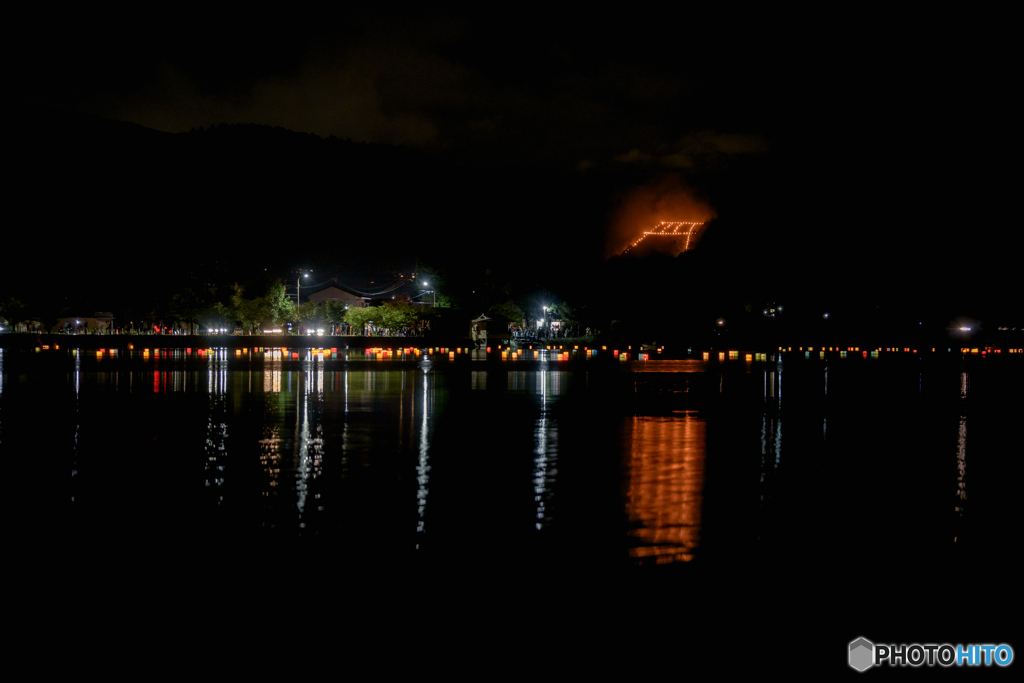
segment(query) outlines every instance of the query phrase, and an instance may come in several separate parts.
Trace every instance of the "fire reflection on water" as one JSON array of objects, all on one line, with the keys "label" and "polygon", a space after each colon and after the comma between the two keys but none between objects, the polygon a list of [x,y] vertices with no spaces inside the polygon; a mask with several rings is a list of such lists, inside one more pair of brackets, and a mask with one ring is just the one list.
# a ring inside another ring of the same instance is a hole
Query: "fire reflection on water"
[{"label": "fire reflection on water", "polygon": [[687,410],[686,415],[667,417],[634,417],[631,424],[631,455],[628,474],[627,512],[630,522],[631,558],[644,562],[668,563],[693,560],[700,544],[703,496],[705,479],[706,421]]}]

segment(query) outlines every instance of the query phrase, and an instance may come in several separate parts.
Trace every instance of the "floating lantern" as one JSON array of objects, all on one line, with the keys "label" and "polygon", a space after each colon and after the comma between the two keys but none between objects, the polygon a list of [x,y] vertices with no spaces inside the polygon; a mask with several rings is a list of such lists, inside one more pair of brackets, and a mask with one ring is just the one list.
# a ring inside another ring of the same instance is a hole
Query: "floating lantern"
[{"label": "floating lantern", "polygon": [[710,356],[709,352],[705,352],[707,351],[703,352],[702,357],[704,361],[708,361]]}]

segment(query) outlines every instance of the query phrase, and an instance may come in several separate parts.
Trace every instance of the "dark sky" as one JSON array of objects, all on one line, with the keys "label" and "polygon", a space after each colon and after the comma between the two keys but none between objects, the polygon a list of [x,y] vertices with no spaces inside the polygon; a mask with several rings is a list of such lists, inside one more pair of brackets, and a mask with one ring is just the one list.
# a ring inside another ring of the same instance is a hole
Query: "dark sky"
[{"label": "dark sky", "polygon": [[783,12],[705,14],[683,8],[664,15],[652,10],[625,16],[482,11],[475,15],[377,14],[295,9],[289,5],[259,16],[186,7],[173,14],[67,14],[28,21],[16,106],[92,114],[174,133],[216,123],[257,123],[357,141],[404,145],[470,165],[597,178],[606,217],[595,230],[610,234],[607,249],[617,249],[633,226],[616,226],[625,214],[641,222],[657,217],[657,201],[691,214],[670,219],[719,218],[745,235],[787,235],[789,256],[818,251],[808,260],[811,276],[893,278],[902,288],[916,282],[948,285],[948,277],[995,278],[998,287],[1009,285],[1011,229],[1001,208],[1010,184],[1001,173],[1004,146],[1013,128],[1007,45],[993,32],[994,18]]},{"label": "dark sky", "polygon": [[574,168],[619,160],[623,163],[650,161],[672,168],[690,168],[697,153],[742,154],[765,149],[764,135],[778,134],[778,123],[797,116],[811,89],[829,88],[817,80],[821,65],[802,62],[791,46],[779,45],[752,26],[744,32],[689,28],[672,38],[648,19],[589,25],[567,17],[547,25],[494,16],[470,18],[423,16],[274,15],[254,18],[197,16],[152,18],[92,17],[46,33],[37,53],[44,77],[38,80],[36,96],[46,103],[175,132],[213,123],[263,123],[326,136],[458,151],[476,158]]}]

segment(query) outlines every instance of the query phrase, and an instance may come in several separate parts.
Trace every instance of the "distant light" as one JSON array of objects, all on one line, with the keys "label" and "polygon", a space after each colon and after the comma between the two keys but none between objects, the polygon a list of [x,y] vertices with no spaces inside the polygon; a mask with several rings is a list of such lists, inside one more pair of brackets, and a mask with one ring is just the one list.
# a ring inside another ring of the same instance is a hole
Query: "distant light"
[{"label": "distant light", "polygon": [[959,329],[962,331],[971,331],[971,327],[960,327]]},{"label": "distant light", "polygon": [[826,319],[829,317],[829,314],[826,312],[823,317]]}]

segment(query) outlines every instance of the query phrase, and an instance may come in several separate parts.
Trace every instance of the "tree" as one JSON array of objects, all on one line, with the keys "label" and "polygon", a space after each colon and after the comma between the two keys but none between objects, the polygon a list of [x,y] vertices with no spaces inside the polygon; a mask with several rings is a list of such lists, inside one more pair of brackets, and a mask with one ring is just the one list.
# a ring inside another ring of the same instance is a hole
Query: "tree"
[{"label": "tree", "polygon": [[361,333],[363,333],[367,324],[371,321],[379,321],[380,317],[380,313],[377,307],[364,307],[362,308],[349,308],[344,317],[344,322],[348,324],[353,330],[357,330]]},{"label": "tree", "polygon": [[318,328],[326,319],[326,312],[324,306],[315,302],[310,301],[299,306],[295,313],[295,318],[301,325],[304,324],[309,328]]},{"label": "tree", "polygon": [[202,324],[208,329],[216,329],[227,328],[229,321],[237,320],[238,318],[233,308],[220,302],[216,302],[200,314],[199,318]]},{"label": "tree", "polygon": [[578,323],[577,317],[575,312],[566,301],[549,306],[548,313],[551,320],[560,320],[562,332],[563,336],[571,336],[573,328],[577,327]]},{"label": "tree", "polygon": [[4,318],[9,324],[11,328],[24,320],[26,316],[27,308],[19,299],[12,297],[0,303],[0,318]]},{"label": "tree", "polygon": [[244,296],[244,287],[238,284],[234,285],[235,293],[232,297],[232,304],[235,312],[242,325],[251,332],[260,330],[260,326],[269,321],[276,325],[282,325],[287,322],[294,320],[296,315],[295,307],[286,296],[283,284],[277,282],[269,285],[266,292],[263,296],[249,298]]},{"label": "tree", "polygon": [[402,303],[394,304],[386,303],[379,307],[381,325],[392,332],[398,332],[406,328],[413,327],[419,319],[419,312],[414,305]]},{"label": "tree", "polygon": [[513,322],[518,324],[522,324],[524,319],[522,308],[510,299],[504,303],[492,305],[488,310],[489,312],[496,313],[503,316]]},{"label": "tree", "polygon": [[196,291],[191,288],[187,288],[181,292],[175,294],[171,299],[170,306],[172,314],[181,322],[189,323],[189,333],[194,335],[194,329],[198,316],[204,305],[202,298]]},{"label": "tree", "polygon": [[328,301],[325,305],[325,315],[327,320],[335,327],[341,324],[345,323],[345,317],[348,309],[344,303],[336,301]]},{"label": "tree", "polygon": [[269,316],[276,325],[283,325],[288,322],[296,321],[296,307],[287,296],[284,285],[280,281],[276,281],[268,286],[264,299],[269,311]]}]

